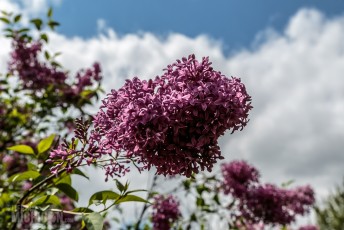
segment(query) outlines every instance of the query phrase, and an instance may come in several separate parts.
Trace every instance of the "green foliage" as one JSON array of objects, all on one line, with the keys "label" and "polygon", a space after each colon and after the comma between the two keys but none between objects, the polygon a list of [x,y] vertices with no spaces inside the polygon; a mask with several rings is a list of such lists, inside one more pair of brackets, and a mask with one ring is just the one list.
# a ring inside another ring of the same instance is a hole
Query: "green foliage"
[{"label": "green foliage", "polygon": [[337,186],[334,193],[330,195],[324,200],[322,204],[321,204],[315,208],[317,220],[318,226],[319,224],[320,229],[324,229],[342,230],[344,227],[344,181],[343,179],[343,183],[341,186]]},{"label": "green foliage", "polygon": [[57,206],[59,206],[61,205],[59,197],[58,197],[54,195],[45,195],[41,197],[39,197],[33,201],[29,203],[29,207],[42,206],[42,205],[53,204]]},{"label": "green foliage", "polygon": [[[63,90],[71,87],[67,84],[51,84],[38,90],[25,87],[25,82],[20,77],[20,71],[11,71],[0,75],[0,182],[0,229],[16,229],[19,220],[12,218],[14,212],[27,211],[34,207],[41,212],[45,212],[50,208],[57,208],[62,211],[75,208],[75,203],[79,198],[78,191],[72,185],[71,174],[79,175],[85,178],[90,178],[78,168],[67,174],[64,170],[53,176],[48,169],[54,165],[46,161],[52,149],[56,147],[60,139],[73,132],[65,127],[67,122],[72,123],[77,117],[82,116],[87,119],[91,116],[84,111],[84,106],[91,104],[101,90],[99,84],[85,87],[80,95],[76,95],[72,100],[64,95]],[[49,8],[45,18],[33,18],[28,20],[29,24],[23,22],[23,15],[0,11],[0,21],[4,26],[2,35],[10,39],[14,50],[16,42],[21,41],[29,47],[36,44],[41,44],[42,53],[45,57],[43,65],[63,73],[68,73],[56,59],[61,53],[51,53],[44,46],[49,42],[48,29],[54,30],[60,24],[53,19],[53,9]],[[89,213],[94,211],[86,208],[75,209],[75,221],[78,221],[78,213]],[[73,229],[75,225],[70,227],[62,223],[55,229]],[[58,133],[60,138],[55,138],[55,134],[49,135],[53,132]],[[21,207],[15,210],[11,207]],[[10,84],[11,80],[17,84]],[[73,82],[69,78],[67,82]]]}]

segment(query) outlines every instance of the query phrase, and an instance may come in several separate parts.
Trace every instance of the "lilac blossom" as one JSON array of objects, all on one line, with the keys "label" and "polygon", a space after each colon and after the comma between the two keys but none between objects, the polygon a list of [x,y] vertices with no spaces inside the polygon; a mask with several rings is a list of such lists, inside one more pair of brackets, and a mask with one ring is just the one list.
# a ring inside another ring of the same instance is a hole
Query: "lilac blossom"
[{"label": "lilac blossom", "polygon": [[67,77],[65,73],[57,70],[53,67],[48,66],[38,60],[38,55],[41,51],[43,45],[39,42],[27,42],[22,39],[14,39],[13,44],[14,50],[11,54],[11,60],[9,64],[9,68],[10,72],[18,74],[24,85],[24,88],[31,89],[43,89],[50,84],[62,84]]},{"label": "lilac blossom", "polygon": [[136,78],[126,81],[125,85],[118,90],[112,90],[103,101],[101,108],[94,120],[95,131],[92,132],[92,140],[98,143],[105,152],[110,153],[114,151],[118,153],[125,152],[125,157],[134,160],[149,169],[155,165],[158,174],[169,175],[181,174],[189,177],[193,173],[197,173],[206,169],[210,171],[218,159],[223,159],[218,144],[218,139],[227,130],[233,132],[242,128],[248,123],[248,113],[251,108],[250,97],[247,93],[245,87],[238,78],[228,78],[212,68],[208,58],[203,58],[201,62],[196,61],[194,54],[187,58],[183,58],[165,68],[165,73],[152,80],[147,81]]},{"label": "lilac blossom", "polygon": [[[103,161],[101,164],[99,159],[103,157],[108,152],[102,147],[97,145],[94,141],[89,139],[88,134],[89,124],[81,119],[76,119],[75,124],[75,138],[73,138],[69,144],[66,140],[56,148],[50,151],[49,159],[45,161],[48,163],[55,163],[50,169],[51,174],[58,174],[60,170],[65,171],[69,173],[73,171],[74,168],[83,165],[90,165],[93,163],[97,163],[97,166],[101,167],[105,170],[106,180],[107,181],[109,176],[114,176],[114,175],[119,177],[125,175],[125,173],[129,171],[128,165],[131,161],[127,159],[119,159],[109,158],[108,160],[102,159]],[[79,140],[83,146],[81,150],[77,150],[76,140]]]},{"label": "lilac blossom", "polygon": [[247,223],[245,224],[249,225],[261,223],[276,225],[277,224],[285,225],[289,224],[295,220],[296,215],[303,215],[308,212],[315,201],[314,192],[310,186],[302,186],[292,189],[280,188],[272,184],[261,184],[259,180],[259,173],[257,169],[243,161],[233,161],[233,162],[225,164],[221,166],[223,176],[222,189],[225,194],[231,194],[233,197],[238,199],[238,206],[240,213],[237,218],[243,217]]},{"label": "lilac blossom", "polygon": [[25,181],[22,185],[22,190],[26,191],[30,189],[32,186],[32,182],[28,181]]},{"label": "lilac blossom", "polygon": [[244,161],[231,161],[233,162],[221,164],[221,168],[223,177],[222,188],[225,194],[231,194],[235,197],[244,197],[249,189],[253,182],[258,182],[259,176],[259,172],[255,168]]},{"label": "lilac blossom", "polygon": [[308,186],[291,189],[279,188],[277,186],[270,184],[265,184],[263,185],[257,185],[257,187],[250,189],[246,198],[241,200],[240,207],[242,213],[245,218],[254,222],[262,220],[264,223],[271,224],[280,224],[284,225],[292,223],[295,219],[296,215],[303,215],[308,213],[315,200],[313,190]]},{"label": "lilac blossom", "polygon": [[56,65],[49,64],[48,62],[44,62],[39,59],[39,55],[42,51],[42,43],[39,41],[28,42],[20,38],[16,38],[13,42],[14,51],[11,54],[11,59],[9,63],[9,71],[13,74],[17,74],[22,81],[24,89],[31,89],[39,91],[45,89],[49,86],[53,86],[54,92],[66,101],[73,101],[77,100],[81,92],[88,86],[92,86],[101,80],[101,71],[99,63],[96,63],[90,68],[77,72],[76,77],[76,83],[69,85],[66,81],[68,77],[67,73],[59,70]]},{"label": "lilac blossom", "polygon": [[153,230],[168,230],[170,229],[172,224],[180,217],[179,204],[176,200],[172,195],[165,197],[162,195],[156,195],[154,198],[152,219],[153,225]]}]

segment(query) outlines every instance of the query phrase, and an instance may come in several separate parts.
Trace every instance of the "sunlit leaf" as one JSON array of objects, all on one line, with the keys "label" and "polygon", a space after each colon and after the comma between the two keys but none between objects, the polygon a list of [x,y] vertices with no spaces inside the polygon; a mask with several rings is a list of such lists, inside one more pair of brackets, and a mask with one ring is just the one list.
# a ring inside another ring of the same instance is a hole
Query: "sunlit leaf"
[{"label": "sunlit leaf", "polygon": [[70,174],[64,173],[60,175],[60,177],[53,179],[53,181],[55,185],[58,184],[63,183],[71,185],[71,178]]},{"label": "sunlit leaf", "polygon": [[25,172],[21,172],[11,176],[8,180],[8,181],[13,183],[14,182],[18,182],[26,180],[28,180],[32,179],[32,180],[40,176],[40,173],[36,171],[27,171]]},{"label": "sunlit leaf", "polygon": [[38,154],[44,153],[46,151],[50,148],[54,140],[55,134],[53,134],[48,137],[40,141],[37,146]]},{"label": "sunlit leaf", "polygon": [[103,223],[104,219],[101,214],[97,213],[98,212],[94,212],[83,216],[83,220],[85,221],[87,229],[90,230],[102,230],[103,228]]},{"label": "sunlit leaf", "polygon": [[33,148],[27,145],[16,145],[14,146],[6,148],[9,150],[15,151],[19,153],[28,154],[34,154],[34,150],[32,149]]}]

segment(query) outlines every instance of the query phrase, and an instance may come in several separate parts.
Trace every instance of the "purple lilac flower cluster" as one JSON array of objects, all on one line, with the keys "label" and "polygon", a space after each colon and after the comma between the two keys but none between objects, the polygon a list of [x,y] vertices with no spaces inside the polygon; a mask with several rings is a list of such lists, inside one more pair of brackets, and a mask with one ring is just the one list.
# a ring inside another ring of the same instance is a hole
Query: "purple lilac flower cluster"
[{"label": "purple lilac flower cluster", "polygon": [[42,43],[39,41],[31,41],[29,42],[20,38],[18,38],[13,40],[13,44],[14,49],[11,54],[11,59],[9,63],[9,71],[13,74],[17,74],[22,81],[24,89],[41,90],[45,89],[50,85],[54,86],[55,91],[63,98],[70,100],[77,96],[88,86],[92,86],[95,82],[99,82],[101,79],[101,70],[99,64],[95,63],[92,68],[80,71],[76,74],[76,82],[70,86],[65,82],[68,77],[66,72],[59,71],[56,66],[47,63],[39,60],[39,55],[42,51]]},{"label": "purple lilac flower cluster", "polygon": [[101,75],[101,71],[99,63],[94,63],[92,67],[84,70],[80,70],[80,71],[76,73],[76,81],[72,86],[65,89],[64,88],[64,93],[66,98],[73,97],[80,95],[87,86],[93,86],[94,82],[98,82],[102,79]]},{"label": "purple lilac flower cluster", "polygon": [[223,173],[223,183],[222,188],[225,194],[232,194],[234,197],[239,198],[244,197],[250,186],[254,182],[258,182],[259,178],[259,172],[253,167],[249,165],[244,161],[233,161],[229,163],[221,165],[222,175]]},{"label": "purple lilac flower cluster", "polygon": [[260,184],[258,171],[252,166],[243,161],[235,161],[230,163],[222,165],[223,183],[222,188],[225,194],[230,194],[239,200],[239,206],[240,214],[249,224],[263,222],[266,224],[278,224],[287,225],[294,221],[296,215],[303,215],[308,212],[315,201],[313,189],[309,186],[302,186],[292,189],[280,188],[271,184]]},{"label": "purple lilac flower cluster", "polygon": [[41,51],[43,45],[39,42],[27,42],[22,39],[15,39],[13,42],[14,49],[11,54],[11,60],[9,64],[9,68],[10,72],[18,74],[24,85],[24,88],[31,89],[43,89],[51,84],[61,84],[65,81],[67,77],[65,73],[56,70],[56,68],[52,68],[43,63],[38,60],[38,55]]},{"label": "purple lilac flower cluster", "polygon": [[99,143],[106,151],[126,152],[126,157],[134,159],[149,169],[154,165],[157,169],[157,174],[172,175],[180,174],[187,176],[206,169],[210,172],[215,162],[222,158],[217,139],[227,130],[235,131],[244,127],[248,121],[248,113],[251,108],[250,102],[251,98],[247,93],[244,85],[236,78],[228,78],[212,68],[208,58],[203,58],[201,62],[196,61],[194,54],[168,66],[163,75],[147,81],[136,78],[127,81],[123,87],[108,94],[94,120],[95,130],[92,134],[92,139]]},{"label": "purple lilac flower cluster", "polygon": [[156,195],[154,198],[153,209],[153,213],[152,217],[153,227],[154,230],[169,230],[172,224],[180,217],[179,204],[176,200],[172,195],[165,197],[162,195]]}]

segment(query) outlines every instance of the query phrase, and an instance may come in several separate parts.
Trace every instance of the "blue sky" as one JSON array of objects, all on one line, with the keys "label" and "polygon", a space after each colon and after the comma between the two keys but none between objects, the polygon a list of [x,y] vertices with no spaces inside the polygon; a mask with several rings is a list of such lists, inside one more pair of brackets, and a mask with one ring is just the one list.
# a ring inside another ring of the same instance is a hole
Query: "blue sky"
[{"label": "blue sky", "polygon": [[134,33],[140,31],[149,31],[161,36],[164,36],[171,32],[175,32],[184,34],[188,36],[194,37],[200,34],[207,34],[216,39],[223,41],[226,48],[240,48],[249,46],[251,44],[258,32],[266,28],[271,27],[279,31],[285,27],[290,17],[297,12],[298,8],[309,7],[319,9],[327,16],[331,17],[343,14],[344,6],[344,1],[338,0],[267,0],[263,1],[251,0],[177,0],[173,1],[153,0],[110,0],[96,1],[73,0],[69,1],[62,1],[61,5],[55,8],[55,18],[63,24],[58,30],[64,34],[70,36],[77,35],[85,37],[93,36],[97,31],[97,19],[105,19],[107,26],[112,27],[117,33],[121,34]]}]

